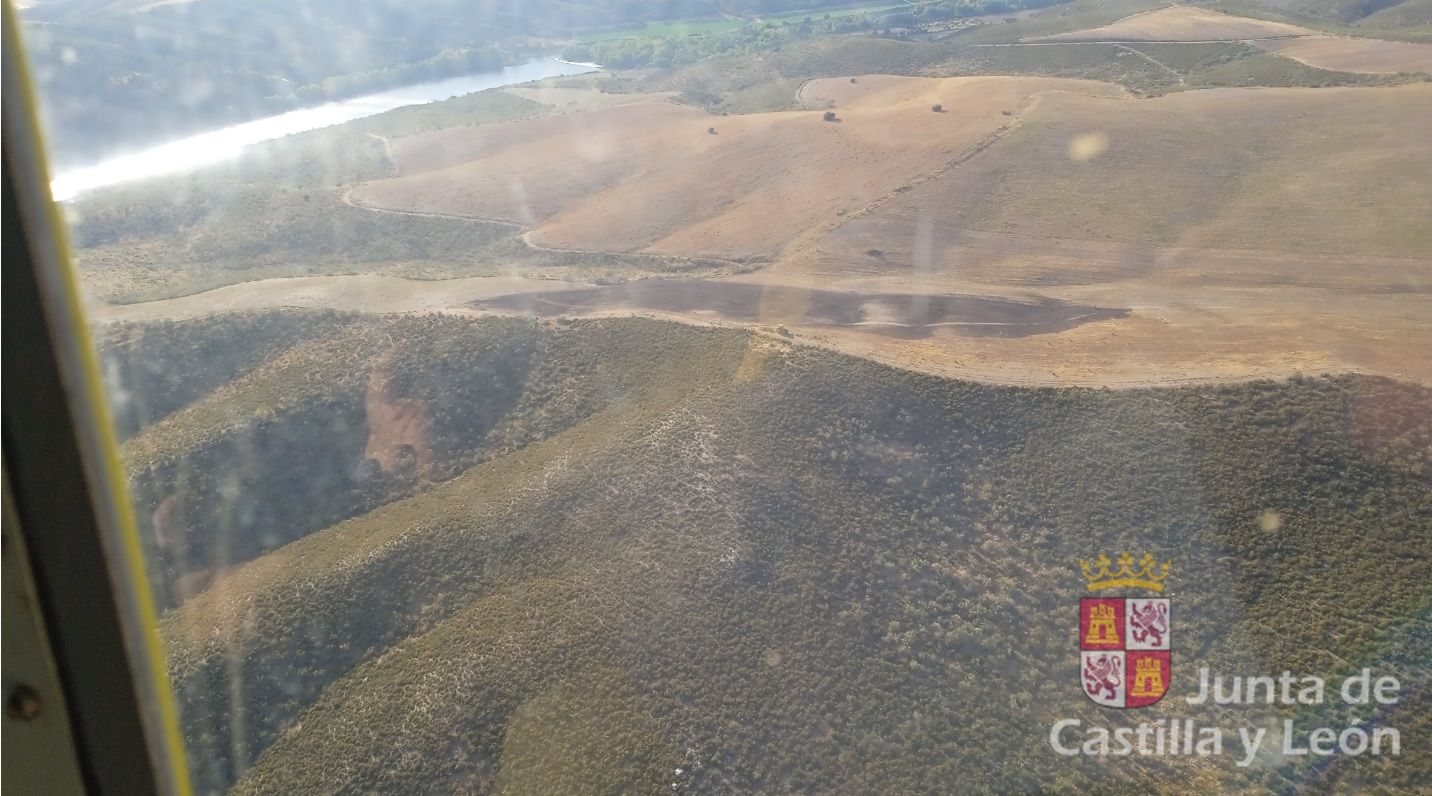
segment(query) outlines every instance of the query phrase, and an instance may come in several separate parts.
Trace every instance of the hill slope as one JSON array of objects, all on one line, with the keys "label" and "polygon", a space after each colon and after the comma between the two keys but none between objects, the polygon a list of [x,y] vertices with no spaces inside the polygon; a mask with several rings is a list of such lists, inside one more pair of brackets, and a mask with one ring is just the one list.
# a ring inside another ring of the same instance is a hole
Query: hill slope
[{"label": "hill slope", "polygon": [[[1429,776],[1429,590],[1432,574],[1432,392],[1379,379],[1346,377],[1182,390],[1037,390],[982,386],[903,372],[749,334],[630,319],[547,325],[511,320],[349,318],[356,332],[393,334],[413,350],[449,350],[480,359],[506,339],[531,352],[492,423],[452,430],[486,450],[476,466],[241,564],[163,620],[190,745],[202,782],[253,793],[464,790],[514,792],[952,792],[1119,789],[1172,792],[1211,787],[1328,790],[1351,784],[1410,787]],[[1403,755],[1240,769],[1231,758],[1127,758],[1115,765],[1054,755],[1046,737],[1057,717],[1113,722],[1079,694],[1071,636],[1081,590],[1075,559],[1124,549],[1154,552],[1175,562],[1169,594],[1177,606],[1174,695],[1155,713],[1232,726],[1286,715],[1307,726],[1343,720],[1313,711],[1187,707],[1199,665],[1226,672],[1336,675],[1367,666],[1402,677],[1404,699],[1375,719],[1400,729]],[[412,356],[400,394],[415,397],[461,378],[461,361]],[[224,331],[195,322],[150,331],[202,340]],[[489,394],[480,379],[462,405],[483,407]],[[255,448],[253,468],[288,467]],[[279,327],[309,315],[259,315]],[[296,415],[292,404],[275,407],[273,423]],[[364,427],[386,415],[358,412]]]}]

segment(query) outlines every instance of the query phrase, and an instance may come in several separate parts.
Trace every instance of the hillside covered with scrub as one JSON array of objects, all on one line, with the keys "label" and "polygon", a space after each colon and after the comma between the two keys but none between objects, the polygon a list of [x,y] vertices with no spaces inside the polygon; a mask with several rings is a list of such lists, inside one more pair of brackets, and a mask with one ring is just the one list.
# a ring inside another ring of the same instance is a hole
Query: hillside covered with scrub
[{"label": "hillside covered with scrub", "polygon": [[[941,379],[790,343],[776,335],[638,319],[516,319],[278,311],[105,328],[99,342],[111,381],[141,521],[163,576],[163,634],[199,789],[272,794],[329,792],[686,793],[1206,792],[1215,788],[1310,792],[1426,787],[1432,761],[1432,391],[1376,377],[1328,376],[1181,389],[1029,389]],[[1076,675],[1079,560],[1126,550],[1172,561],[1173,687],[1162,704],[1144,711],[1102,711],[1083,697]],[[1280,758],[1243,769],[1238,757],[1060,757],[1049,748],[1049,726],[1066,716],[1109,727],[1181,717],[1206,725],[1388,726],[1400,731],[1401,755]],[[1400,701],[1372,714],[1336,706],[1188,706],[1201,666],[1225,673],[1345,676],[1366,668],[1401,678]]]}]

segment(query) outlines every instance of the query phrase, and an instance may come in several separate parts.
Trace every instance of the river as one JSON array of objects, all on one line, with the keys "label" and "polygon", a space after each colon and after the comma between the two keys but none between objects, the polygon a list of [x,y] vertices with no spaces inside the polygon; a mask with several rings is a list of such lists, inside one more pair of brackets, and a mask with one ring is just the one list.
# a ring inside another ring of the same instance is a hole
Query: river
[{"label": "river", "polygon": [[586,73],[595,69],[595,65],[574,63],[547,58],[497,70],[407,86],[314,107],[295,110],[198,134],[60,173],[51,182],[52,195],[56,201],[65,201],[83,192],[145,178],[188,171],[237,156],[245,147],[261,142],[359,119],[406,106],[425,104],[499,87],[524,83],[545,78]]}]

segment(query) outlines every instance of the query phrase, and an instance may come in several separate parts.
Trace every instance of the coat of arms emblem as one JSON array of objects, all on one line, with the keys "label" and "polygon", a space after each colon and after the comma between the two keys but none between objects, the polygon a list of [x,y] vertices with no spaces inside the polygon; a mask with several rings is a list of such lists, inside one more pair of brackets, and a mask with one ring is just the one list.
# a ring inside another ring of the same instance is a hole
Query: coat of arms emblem
[{"label": "coat of arms emblem", "polygon": [[[1085,695],[1099,705],[1117,708],[1140,708],[1156,703],[1167,693],[1171,677],[1170,600],[1165,597],[1085,597],[1080,600],[1079,622],[1080,678]],[[1141,589],[1161,594],[1171,562],[1156,562],[1152,555],[1145,555],[1137,561],[1126,552],[1114,561],[1101,554],[1092,564],[1081,561],[1080,566],[1091,593],[1114,589]]]}]

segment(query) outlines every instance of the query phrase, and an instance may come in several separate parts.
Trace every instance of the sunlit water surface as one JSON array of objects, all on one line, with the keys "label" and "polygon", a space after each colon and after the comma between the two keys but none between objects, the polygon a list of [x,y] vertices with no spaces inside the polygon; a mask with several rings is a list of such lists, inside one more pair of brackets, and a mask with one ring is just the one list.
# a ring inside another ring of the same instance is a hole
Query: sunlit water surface
[{"label": "sunlit water surface", "polygon": [[64,171],[51,181],[54,200],[64,201],[86,191],[150,177],[183,172],[237,156],[247,146],[293,134],[335,125],[385,112],[400,107],[430,103],[489,89],[552,77],[579,74],[592,71],[595,65],[574,63],[547,58],[493,71],[423,83],[293,111],[238,124],[172,141],[144,150],[111,158],[92,165]]}]

